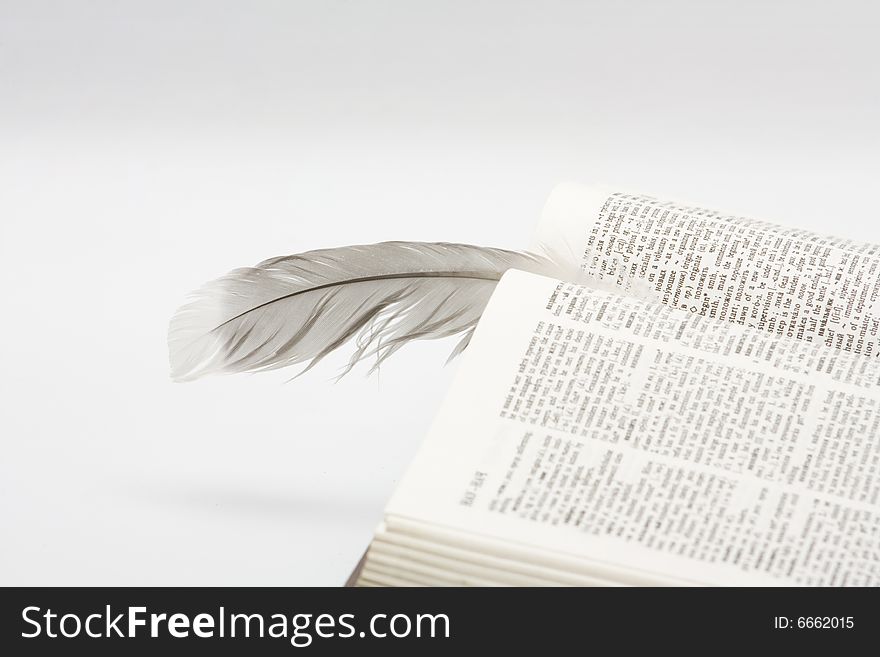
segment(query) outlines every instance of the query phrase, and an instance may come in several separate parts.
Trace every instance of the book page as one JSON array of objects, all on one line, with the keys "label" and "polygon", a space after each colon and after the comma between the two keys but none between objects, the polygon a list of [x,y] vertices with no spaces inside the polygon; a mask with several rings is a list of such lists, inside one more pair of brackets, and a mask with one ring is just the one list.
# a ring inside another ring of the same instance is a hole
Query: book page
[{"label": "book page", "polygon": [[877,356],[880,321],[880,247],[707,210],[608,189],[567,183],[558,186],[549,198],[531,248],[543,251],[600,279],[614,281],[625,288],[637,282],[662,303],[700,315],[755,328],[777,335],[815,342],[844,351]]},{"label": "book page", "polygon": [[592,574],[628,572],[645,574],[641,581],[674,581],[718,584],[872,585],[880,583],[880,405],[878,361],[682,311],[513,270],[503,277],[463,358],[453,386],[423,446],[386,509],[387,522],[417,523],[489,540],[590,561]]}]

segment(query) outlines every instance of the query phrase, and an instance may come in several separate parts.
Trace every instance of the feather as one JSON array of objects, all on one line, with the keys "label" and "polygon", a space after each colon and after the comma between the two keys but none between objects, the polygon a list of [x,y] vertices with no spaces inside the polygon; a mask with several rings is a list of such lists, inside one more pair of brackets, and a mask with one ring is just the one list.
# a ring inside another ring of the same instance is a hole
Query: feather
[{"label": "feather", "polygon": [[389,242],[320,250],[266,260],[254,267],[235,270],[199,289],[171,320],[168,338],[172,378],[183,382],[209,374],[262,371],[308,362],[305,371],[350,340],[356,346],[342,377],[361,359],[376,356],[372,370],[412,339],[432,339],[464,334],[449,359],[463,351],[500,277],[510,267],[561,278],[559,268],[546,258],[527,253],[452,243]]}]

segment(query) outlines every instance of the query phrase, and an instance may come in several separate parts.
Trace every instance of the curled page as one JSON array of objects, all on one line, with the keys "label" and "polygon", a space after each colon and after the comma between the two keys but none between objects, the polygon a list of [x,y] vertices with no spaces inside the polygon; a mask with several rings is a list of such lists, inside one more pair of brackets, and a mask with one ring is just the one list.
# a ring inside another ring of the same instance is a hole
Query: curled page
[{"label": "curled page", "polygon": [[705,317],[759,329],[774,335],[818,343],[840,350],[868,356],[877,356],[880,325],[880,245],[855,242],[700,208],[605,188],[566,183],[556,187],[547,203],[532,246],[569,265],[578,266],[589,276],[644,296],[646,292],[663,304]]}]

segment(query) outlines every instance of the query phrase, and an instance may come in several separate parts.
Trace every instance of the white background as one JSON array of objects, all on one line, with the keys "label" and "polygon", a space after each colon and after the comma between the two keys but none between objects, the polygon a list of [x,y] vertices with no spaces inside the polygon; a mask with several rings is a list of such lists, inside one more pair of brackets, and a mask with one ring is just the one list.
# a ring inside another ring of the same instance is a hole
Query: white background
[{"label": "white background", "polygon": [[168,319],[188,291],[232,268],[277,255],[336,245],[395,239],[462,241],[516,248],[526,245],[552,184],[564,179],[598,182],[849,237],[880,242],[876,192],[880,169],[880,51],[870,2],[479,2],[290,1],[286,2],[0,2],[0,433],[0,584],[341,584],[363,551],[397,479],[417,449],[455,369],[442,366],[452,342],[406,348],[370,380],[360,370],[337,385],[329,382],[347,352],[290,384],[286,372],[173,384],[169,381],[165,340]]}]

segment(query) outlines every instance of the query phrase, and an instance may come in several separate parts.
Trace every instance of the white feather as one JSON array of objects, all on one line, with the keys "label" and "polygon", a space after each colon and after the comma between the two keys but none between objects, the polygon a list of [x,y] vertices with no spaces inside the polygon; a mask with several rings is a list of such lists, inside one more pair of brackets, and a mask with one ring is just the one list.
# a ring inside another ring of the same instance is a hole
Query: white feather
[{"label": "white feather", "polygon": [[172,318],[168,337],[172,377],[183,382],[208,374],[267,370],[307,362],[309,368],[332,351],[354,339],[356,347],[344,374],[362,358],[376,356],[374,368],[409,341],[465,334],[450,358],[463,350],[500,277],[507,269],[514,268],[563,278],[563,272],[547,258],[525,253],[462,244],[440,243],[388,242],[321,250],[267,260],[255,267],[236,270],[202,287]]}]

